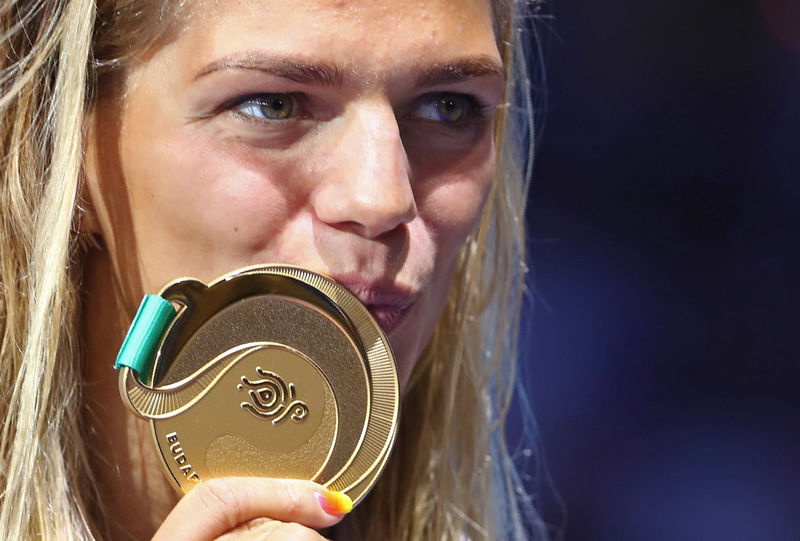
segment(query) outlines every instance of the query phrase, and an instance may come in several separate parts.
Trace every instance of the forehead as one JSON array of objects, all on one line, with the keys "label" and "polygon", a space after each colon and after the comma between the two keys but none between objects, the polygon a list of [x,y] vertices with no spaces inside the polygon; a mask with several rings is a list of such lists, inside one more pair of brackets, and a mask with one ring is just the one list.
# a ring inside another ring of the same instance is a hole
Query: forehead
[{"label": "forehead", "polygon": [[423,62],[428,63],[445,62],[453,56],[485,56],[499,58],[493,28],[492,4],[490,0],[304,0],[300,1],[252,0],[202,2],[191,6],[188,21],[182,32],[181,40],[197,64],[208,63],[227,55],[248,51],[267,51],[272,54],[288,53],[294,55],[324,57],[339,65],[350,66],[362,76],[372,73],[377,75],[400,68],[403,64]]}]

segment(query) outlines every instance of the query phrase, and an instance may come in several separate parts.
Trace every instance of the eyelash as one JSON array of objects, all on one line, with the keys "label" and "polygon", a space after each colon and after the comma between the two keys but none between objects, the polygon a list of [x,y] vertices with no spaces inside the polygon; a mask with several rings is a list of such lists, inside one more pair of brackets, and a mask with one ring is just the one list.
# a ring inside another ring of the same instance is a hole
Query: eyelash
[{"label": "eyelash", "polygon": [[[263,123],[285,122],[302,117],[302,108],[300,101],[301,96],[293,93],[262,93],[248,95],[237,98],[226,104],[220,109],[232,111],[246,120]],[[285,118],[259,118],[252,114],[247,114],[241,111],[245,106],[254,107],[263,107],[267,101],[276,98],[287,98],[290,105],[288,116]],[[300,115],[296,114],[297,109],[301,112]]]},{"label": "eyelash", "polygon": [[[418,99],[410,113],[405,116],[408,118],[426,120],[450,127],[456,127],[487,118],[491,108],[474,95],[455,92],[433,92],[425,95]],[[302,96],[294,93],[261,93],[243,96],[235,99],[222,106],[220,109],[232,111],[241,117],[249,121],[263,123],[286,122],[304,117],[303,111]],[[462,103],[465,107],[462,117],[452,121],[431,119],[418,114],[423,107],[435,107],[445,100]],[[286,118],[260,118],[253,114],[243,113],[243,107],[264,107],[267,102],[276,98],[288,98],[291,108]]]},{"label": "eyelash", "polygon": [[428,120],[446,125],[455,127],[485,118],[490,108],[476,97],[473,95],[454,92],[439,92],[426,95],[417,102],[414,110],[410,116],[422,119],[426,118],[419,114],[413,114],[418,112],[424,107],[436,107],[438,113],[438,106],[460,102],[464,105],[463,116],[459,118],[449,122],[445,120],[438,120],[427,118]]}]

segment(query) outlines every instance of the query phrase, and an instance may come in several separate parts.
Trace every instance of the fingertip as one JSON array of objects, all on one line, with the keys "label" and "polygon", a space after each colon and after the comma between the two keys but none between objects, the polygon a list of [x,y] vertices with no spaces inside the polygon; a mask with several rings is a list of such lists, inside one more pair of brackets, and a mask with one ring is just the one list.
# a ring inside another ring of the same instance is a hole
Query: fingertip
[{"label": "fingertip", "polygon": [[350,497],[343,492],[326,490],[316,491],[316,496],[321,508],[326,513],[337,517],[341,517],[351,512],[353,508],[353,503]]}]

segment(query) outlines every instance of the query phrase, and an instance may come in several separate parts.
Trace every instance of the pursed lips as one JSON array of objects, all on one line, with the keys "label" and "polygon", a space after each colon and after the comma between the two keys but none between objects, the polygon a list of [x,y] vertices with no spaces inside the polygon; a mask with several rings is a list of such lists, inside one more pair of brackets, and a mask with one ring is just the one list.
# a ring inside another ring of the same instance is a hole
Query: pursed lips
[{"label": "pursed lips", "polygon": [[412,289],[394,284],[390,284],[383,282],[372,282],[352,277],[333,276],[331,277],[344,286],[364,304],[370,313],[387,335],[400,326],[418,296]]}]

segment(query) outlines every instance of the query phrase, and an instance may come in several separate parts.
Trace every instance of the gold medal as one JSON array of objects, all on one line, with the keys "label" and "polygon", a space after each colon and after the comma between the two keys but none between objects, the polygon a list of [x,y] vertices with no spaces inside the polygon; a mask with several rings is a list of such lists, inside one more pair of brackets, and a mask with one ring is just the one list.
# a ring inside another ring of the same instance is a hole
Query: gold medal
[{"label": "gold medal", "polygon": [[298,267],[272,265],[241,268],[206,285],[194,279],[181,279],[166,286],[155,300],[156,312],[142,305],[118,358],[121,397],[135,414],[151,420],[154,440],[166,474],[176,488],[186,492],[195,484],[214,477],[243,476],[308,479],[347,494],[356,503],[366,495],[384,467],[394,439],[399,409],[399,390],[395,362],[386,337],[362,303],[334,280]]}]

